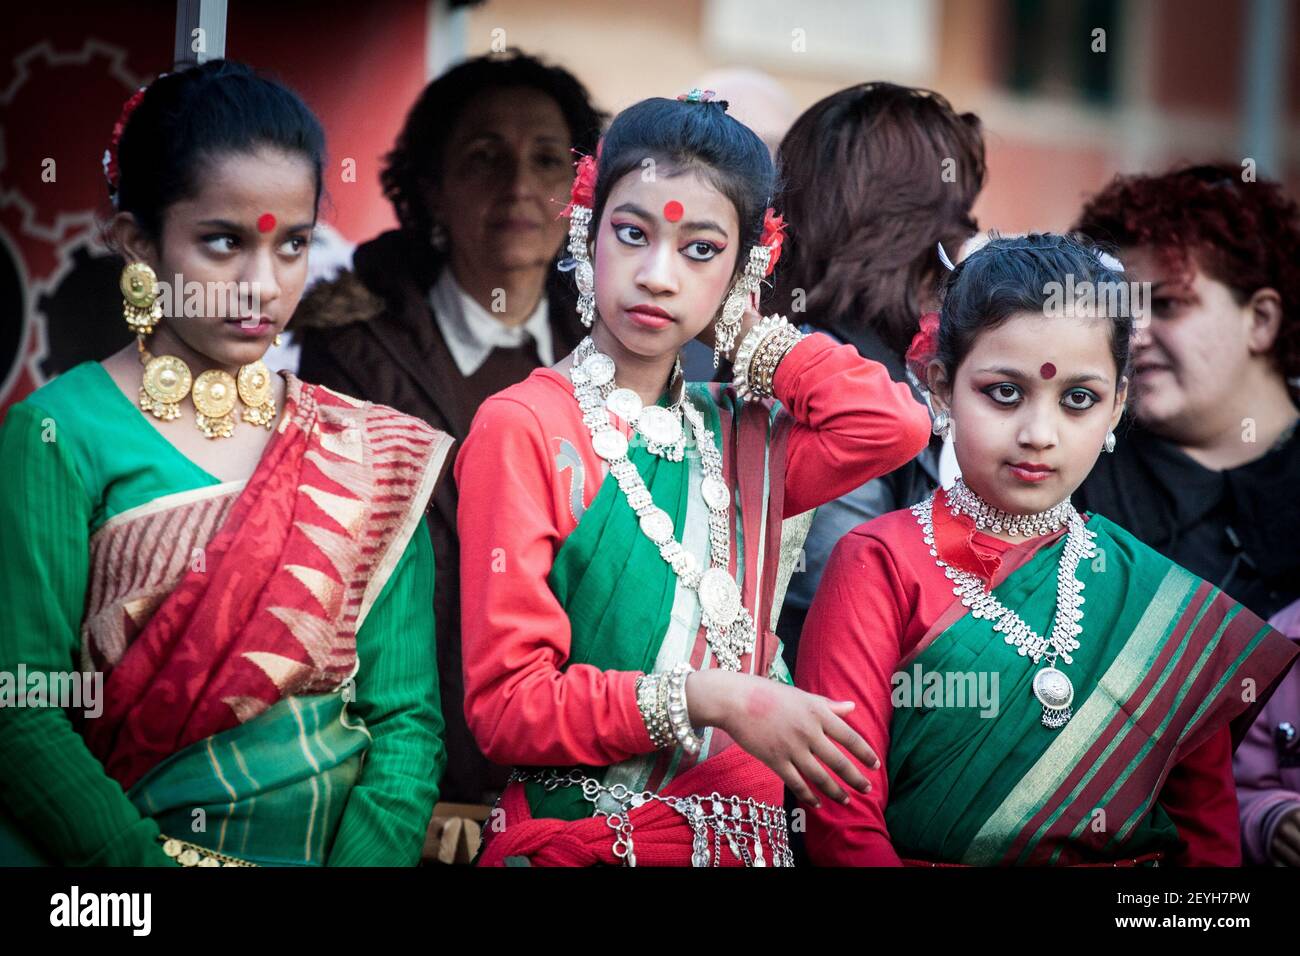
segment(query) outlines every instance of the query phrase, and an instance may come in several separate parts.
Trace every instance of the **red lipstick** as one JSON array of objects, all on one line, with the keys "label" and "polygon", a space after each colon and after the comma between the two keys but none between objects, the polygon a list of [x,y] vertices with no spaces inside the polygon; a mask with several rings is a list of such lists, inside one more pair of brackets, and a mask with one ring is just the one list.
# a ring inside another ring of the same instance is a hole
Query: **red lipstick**
[{"label": "red lipstick", "polygon": [[671,324],[674,320],[673,316],[664,309],[648,304],[640,304],[627,309],[626,313],[631,320],[637,324],[650,329],[661,329]]},{"label": "red lipstick", "polygon": [[1056,471],[1053,467],[1044,464],[1028,462],[1008,463],[1007,466],[1015,477],[1025,482],[1039,482],[1047,479]]}]

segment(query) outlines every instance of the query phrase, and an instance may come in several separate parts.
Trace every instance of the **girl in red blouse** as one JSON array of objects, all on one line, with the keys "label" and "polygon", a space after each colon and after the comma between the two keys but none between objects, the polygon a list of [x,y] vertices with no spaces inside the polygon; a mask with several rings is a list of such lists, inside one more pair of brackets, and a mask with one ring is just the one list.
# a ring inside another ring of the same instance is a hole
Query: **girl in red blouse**
[{"label": "girl in red blouse", "polygon": [[[788,865],[782,781],[807,800],[848,798],[830,771],[859,792],[869,785],[845,754],[870,767],[876,756],[843,719],[855,706],[798,690],[789,683],[772,629],[782,548],[782,522],[913,458],[926,442],[928,415],[882,367],[821,335],[803,336],[779,316],[761,320],[752,309],[760,282],[779,258],[782,223],[767,209],[774,174],[765,145],[706,92],[644,101],[616,117],[596,158],[583,159],[574,187],[569,248],[590,336],[565,360],[492,397],[480,408],[456,464],[462,556],[463,646],[467,721],[488,758],[518,768],[486,830],[482,864]],[[728,386],[682,382],[677,355],[695,337],[735,360],[736,382]]]},{"label": "girl in red blouse", "polygon": [[1076,513],[1068,498],[1104,452],[1113,449],[1127,391],[1131,314],[1118,262],[1064,235],[993,239],[950,273],[940,317],[928,317],[909,357],[930,388],[936,430],[952,438],[962,478],[910,509],[892,512],[856,528],[835,547],[805,627],[796,684],[814,693],[858,704],[844,719],[884,756],[883,767],[858,766],[875,785],[865,796],[809,808],[807,848],[817,864],[896,865],[901,861],[975,865],[1131,864],[1164,858],[1181,864],[1237,865],[1241,853],[1230,757],[1234,743],[1296,654],[1289,642],[1220,591],[1164,558],[1103,517]]}]

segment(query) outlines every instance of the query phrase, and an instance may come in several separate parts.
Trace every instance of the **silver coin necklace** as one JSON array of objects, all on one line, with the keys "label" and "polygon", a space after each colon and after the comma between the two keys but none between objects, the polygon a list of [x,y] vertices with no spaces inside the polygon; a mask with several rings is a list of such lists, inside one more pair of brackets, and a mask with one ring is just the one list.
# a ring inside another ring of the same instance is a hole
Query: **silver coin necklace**
[{"label": "silver coin necklace", "polygon": [[610,410],[629,422],[646,440],[648,450],[660,449],[661,457],[680,462],[685,440],[685,429],[677,436],[662,415],[654,414],[646,421],[646,413],[656,409],[681,428],[672,412],[660,406],[644,406],[636,392],[614,387],[615,362],[599,351],[589,336],[578,347],[570,377],[596,454],[606,461],[628,503],[638,517],[641,531],[658,547],[661,557],[699,598],[708,644],[721,668],[739,672],[742,658],[754,651],[757,626],[742,602],[740,589],[730,572],[730,529],[729,512],[732,494],[724,479],[721,456],[699,410],[684,397],[677,403],[693,434],[704,470],[701,489],[709,514],[709,568],[701,570],[698,559],[674,537],[674,518],[656,505],[637,467],[628,459],[629,439],[609,421]]}]

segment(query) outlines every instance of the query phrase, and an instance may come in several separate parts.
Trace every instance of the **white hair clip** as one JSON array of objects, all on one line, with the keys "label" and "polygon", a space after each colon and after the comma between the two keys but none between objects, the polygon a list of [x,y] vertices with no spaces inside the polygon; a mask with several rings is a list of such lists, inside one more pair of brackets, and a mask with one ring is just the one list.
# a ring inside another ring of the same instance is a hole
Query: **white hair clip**
[{"label": "white hair clip", "polygon": [[956,267],[949,258],[945,251],[941,241],[937,243],[938,255],[943,265],[950,271],[954,271]]},{"label": "white hair clip", "polygon": [[1125,271],[1121,262],[1116,258],[1108,253],[1100,250],[1096,250],[1096,254],[1101,264],[1112,271],[1122,273]]}]

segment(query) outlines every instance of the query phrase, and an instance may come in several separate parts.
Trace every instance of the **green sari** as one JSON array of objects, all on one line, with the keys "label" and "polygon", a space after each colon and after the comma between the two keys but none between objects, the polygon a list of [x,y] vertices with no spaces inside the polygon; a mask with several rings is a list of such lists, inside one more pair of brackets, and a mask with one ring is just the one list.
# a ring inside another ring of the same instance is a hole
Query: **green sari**
[{"label": "green sari", "polygon": [[371,736],[362,721],[346,714],[346,701],[341,693],[285,698],[253,719],[194,744],[159,763],[126,793],[141,813],[155,820],[164,835],[193,843],[216,852],[261,865],[288,866],[325,866],[350,793],[358,779]]},{"label": "green sari", "polygon": [[[967,708],[898,708],[893,715],[888,763],[890,793],[886,816],[890,837],[902,858],[979,865],[1057,865],[1114,860],[1177,847],[1177,828],[1155,800],[1173,764],[1231,721],[1240,733],[1289,665],[1295,651],[1260,620],[1207,583],[1164,558],[1103,517],[1093,515],[1087,525],[1097,536],[1098,558],[1078,566],[1086,597],[1083,645],[1066,669],[1075,687],[1074,716],[1058,732],[1044,729],[1030,683],[1040,666],[1011,652],[990,621],[966,614],[900,664],[900,669],[919,664],[924,671],[998,674],[1001,702],[994,717],[975,720]],[[1033,627],[1044,629],[1054,613],[1061,538],[1010,575],[994,593]]]}]

